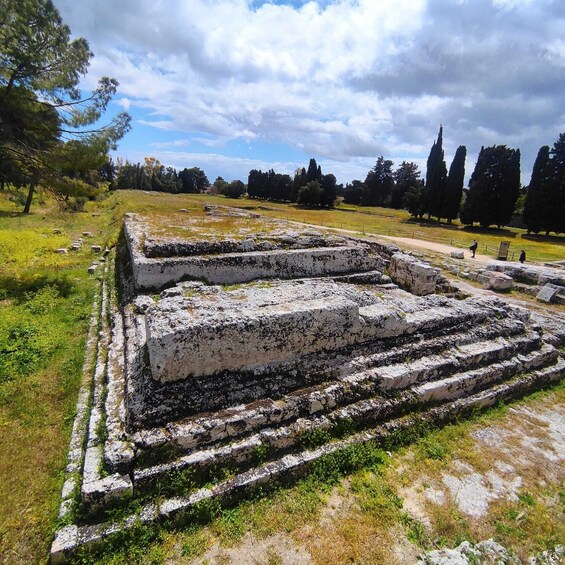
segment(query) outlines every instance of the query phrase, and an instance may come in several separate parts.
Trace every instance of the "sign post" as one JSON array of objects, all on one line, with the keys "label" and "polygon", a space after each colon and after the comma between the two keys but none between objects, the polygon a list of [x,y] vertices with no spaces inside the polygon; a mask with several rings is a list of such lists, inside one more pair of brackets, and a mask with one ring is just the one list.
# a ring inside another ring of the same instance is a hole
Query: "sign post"
[{"label": "sign post", "polygon": [[510,243],[509,241],[502,241],[499,248],[498,255],[498,260],[503,260],[503,261],[507,260]]}]

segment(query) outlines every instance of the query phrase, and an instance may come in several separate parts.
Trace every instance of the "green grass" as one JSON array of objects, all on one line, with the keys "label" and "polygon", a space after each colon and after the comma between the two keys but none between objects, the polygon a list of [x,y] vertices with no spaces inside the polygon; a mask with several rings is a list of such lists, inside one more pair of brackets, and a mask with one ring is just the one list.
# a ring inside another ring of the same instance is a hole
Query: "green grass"
[{"label": "green grass", "polygon": [[[406,212],[381,209],[306,210],[293,206],[201,195],[148,194],[123,191],[100,202],[88,203],[85,212],[69,213],[60,211],[56,203],[34,204],[30,215],[18,214],[6,195],[0,194],[0,563],[45,562],[56,520],[68,444],[80,380],[89,316],[97,283],[86,271],[93,258],[89,244],[115,245],[125,211],[144,214],[157,221],[170,215],[185,219],[178,210],[185,207],[200,217],[205,203],[251,207],[266,217],[275,217],[364,233],[416,237],[466,247],[472,238],[495,249],[501,240],[511,240],[511,249],[525,249],[529,259],[542,261],[560,259],[565,255],[565,238],[528,238],[523,230],[467,230],[458,225],[450,226],[411,222]],[[148,532],[142,528],[126,540],[133,557],[129,562],[162,562],[166,555],[189,557],[202,552],[216,537],[224,543],[234,543],[248,530],[264,536],[277,531],[293,531],[314,524],[329,491],[347,473],[380,473],[354,470],[360,467],[380,469],[383,462],[357,450],[329,459],[313,471],[311,481],[244,504],[219,516],[212,513],[213,524],[205,530],[199,528],[170,533],[163,530]],[[425,461],[426,468],[447,464],[457,448],[457,434],[450,430],[424,437],[398,438],[399,444],[417,440],[418,461]],[[360,531],[385,541],[385,531],[372,519],[365,518],[342,523],[337,537],[366,556],[379,557],[361,544]],[[377,489],[373,503],[401,522],[402,511],[387,491]],[[502,509],[498,519],[500,535],[511,540],[521,535],[509,509]],[[68,246],[86,230],[94,233],[79,252],[59,256],[54,249]],[[519,501],[539,523],[546,523],[536,513],[544,508],[536,491],[529,492],[536,504]],[[341,553],[328,542],[310,547],[314,555],[334,551],[338,563]],[[128,555],[115,547],[107,562],[128,562]],[[404,519],[415,540],[425,539],[420,526]],[[223,235],[229,231],[226,223],[218,222],[218,233]],[[170,547],[171,539],[179,540],[181,550]],[[323,438],[308,437],[304,439],[314,445]],[[55,227],[63,230],[62,235],[54,235]]]}]

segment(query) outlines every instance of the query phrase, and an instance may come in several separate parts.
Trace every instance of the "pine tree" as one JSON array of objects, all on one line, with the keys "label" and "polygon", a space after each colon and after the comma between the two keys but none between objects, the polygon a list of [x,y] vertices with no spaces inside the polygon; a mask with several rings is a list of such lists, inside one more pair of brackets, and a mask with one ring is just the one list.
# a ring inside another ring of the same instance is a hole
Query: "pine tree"
[{"label": "pine tree", "polygon": [[419,191],[421,187],[420,172],[416,163],[403,161],[393,174],[394,180],[394,186],[391,198],[391,207],[395,209],[403,208],[405,195],[412,189]]},{"label": "pine tree", "polygon": [[445,194],[441,216],[446,218],[449,223],[458,216],[463,190],[465,171],[466,147],[462,145],[458,147],[450,167],[447,179]]},{"label": "pine tree", "polygon": [[426,181],[423,200],[423,213],[428,213],[428,218],[435,215],[438,219],[441,219],[447,180],[447,169],[444,158],[443,141],[443,128],[440,126],[437,139],[432,146],[427,162]]},{"label": "pine tree", "polygon": [[390,160],[385,160],[383,156],[379,156],[375,165],[367,175],[365,182],[366,192],[362,204],[368,206],[390,206],[391,197],[394,185],[394,179],[392,170],[393,162]]}]

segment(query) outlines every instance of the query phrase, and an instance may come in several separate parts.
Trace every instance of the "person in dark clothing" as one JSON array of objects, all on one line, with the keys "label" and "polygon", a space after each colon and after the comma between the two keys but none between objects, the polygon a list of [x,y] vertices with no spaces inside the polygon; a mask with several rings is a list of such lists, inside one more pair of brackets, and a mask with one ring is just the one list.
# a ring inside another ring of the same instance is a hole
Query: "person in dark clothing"
[{"label": "person in dark clothing", "polygon": [[524,263],[526,259],[526,252],[523,250],[521,250],[519,258],[520,263]]},{"label": "person in dark clothing", "polygon": [[472,258],[475,258],[475,254],[478,247],[478,242],[475,240],[473,240],[473,241],[469,248],[472,252]]}]

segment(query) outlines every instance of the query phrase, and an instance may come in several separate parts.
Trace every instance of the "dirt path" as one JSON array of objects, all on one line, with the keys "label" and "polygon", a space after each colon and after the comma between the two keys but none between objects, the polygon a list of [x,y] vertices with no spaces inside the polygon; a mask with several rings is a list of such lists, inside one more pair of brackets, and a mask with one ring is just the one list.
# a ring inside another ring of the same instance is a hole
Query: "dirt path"
[{"label": "dirt path", "polygon": [[471,258],[471,253],[468,249],[464,250],[456,247],[431,241],[416,239],[390,236],[380,235],[378,237],[399,243],[407,246],[434,251],[449,255],[453,251],[463,251],[466,259],[479,263],[486,264],[496,263],[498,260],[486,255],[482,255],[477,253],[474,259]]}]

